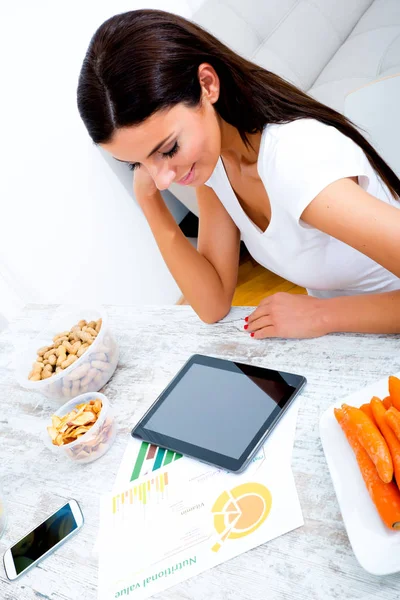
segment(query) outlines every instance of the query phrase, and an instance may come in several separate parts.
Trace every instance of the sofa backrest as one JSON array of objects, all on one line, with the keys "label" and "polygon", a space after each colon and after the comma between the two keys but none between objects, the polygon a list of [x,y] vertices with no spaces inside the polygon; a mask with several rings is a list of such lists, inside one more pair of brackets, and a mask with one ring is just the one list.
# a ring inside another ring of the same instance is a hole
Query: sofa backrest
[{"label": "sofa backrest", "polygon": [[238,53],[285,78],[304,90],[308,90],[313,84],[324,67],[343,43],[373,0],[207,0],[194,12],[192,20],[201,25]]}]

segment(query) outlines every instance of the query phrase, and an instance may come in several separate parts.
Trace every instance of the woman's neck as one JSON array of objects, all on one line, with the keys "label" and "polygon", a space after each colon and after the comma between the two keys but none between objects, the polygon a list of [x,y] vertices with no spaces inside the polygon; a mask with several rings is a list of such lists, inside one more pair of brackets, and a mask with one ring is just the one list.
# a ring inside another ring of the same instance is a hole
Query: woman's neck
[{"label": "woman's neck", "polygon": [[251,165],[257,162],[261,138],[261,133],[252,134],[248,134],[249,146],[244,143],[237,129],[220,118],[221,142],[221,154],[222,158],[232,159],[236,162],[246,165]]}]

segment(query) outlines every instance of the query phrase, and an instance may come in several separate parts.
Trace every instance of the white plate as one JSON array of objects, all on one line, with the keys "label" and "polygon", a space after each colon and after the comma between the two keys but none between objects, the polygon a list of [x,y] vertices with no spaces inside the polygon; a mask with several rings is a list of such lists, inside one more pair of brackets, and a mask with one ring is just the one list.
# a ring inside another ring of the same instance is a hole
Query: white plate
[{"label": "white plate", "polygon": [[338,401],[322,414],[320,421],[320,436],[344,522],[353,551],[360,565],[367,571],[375,575],[386,575],[400,571],[400,531],[391,531],[384,524],[380,518],[370,497],[361,474],[354,454],[334,415],[333,409],[340,406],[344,403],[359,407],[364,403],[369,402],[374,395],[382,399],[388,395],[388,376],[383,379]]}]

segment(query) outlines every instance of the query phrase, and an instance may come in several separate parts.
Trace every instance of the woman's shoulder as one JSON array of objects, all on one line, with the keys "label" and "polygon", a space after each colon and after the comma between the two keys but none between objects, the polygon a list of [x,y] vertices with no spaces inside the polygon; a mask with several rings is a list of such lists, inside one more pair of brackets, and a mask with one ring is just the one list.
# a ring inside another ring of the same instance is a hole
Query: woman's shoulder
[{"label": "woman's shoulder", "polygon": [[302,118],[284,123],[266,125],[263,134],[263,138],[260,153],[269,160],[274,156],[276,165],[296,162],[299,166],[305,163],[316,163],[346,160],[357,157],[359,161],[363,159],[363,150],[351,139],[334,126],[326,124],[316,119],[310,118]]},{"label": "woman's shoulder", "polygon": [[300,119],[289,123],[271,125],[266,128],[264,143],[259,158],[259,173],[272,197],[279,198],[279,202],[299,221],[304,210],[319,193],[330,184],[340,179],[352,177],[362,177],[363,186],[368,187],[372,175],[371,168],[363,151],[353,140],[333,126],[325,124],[315,119]]},{"label": "woman's shoulder", "polygon": [[288,122],[269,124],[265,127],[264,134],[270,137],[276,142],[280,142],[283,144],[286,142],[301,142],[306,144],[308,139],[318,139],[337,138],[342,137],[346,138],[336,127],[326,124],[314,118],[300,118]]}]

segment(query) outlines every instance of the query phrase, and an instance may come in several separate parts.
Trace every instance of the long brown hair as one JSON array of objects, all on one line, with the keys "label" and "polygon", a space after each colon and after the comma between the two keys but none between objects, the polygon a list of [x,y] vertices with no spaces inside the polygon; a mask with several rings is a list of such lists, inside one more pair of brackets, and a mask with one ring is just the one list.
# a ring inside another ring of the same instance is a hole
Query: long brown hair
[{"label": "long brown hair", "polygon": [[237,129],[244,142],[248,143],[247,134],[261,132],[266,124],[290,122],[302,118],[313,118],[327,125],[333,126],[361,147],[372,166],[386,184],[394,197],[400,196],[400,180],[389,166],[349,119],[333,109],[317,101],[277,75],[243,58],[199,26],[179,16],[159,10],[136,10],[117,15],[104,22],[95,33],[90,43],[80,73],[77,95],[79,113],[93,141],[97,144],[109,142],[116,129],[141,123],[155,112],[183,102],[190,107],[199,105],[201,94],[198,72],[199,64],[206,62],[212,65],[220,79],[220,96],[214,106],[220,117]]}]

